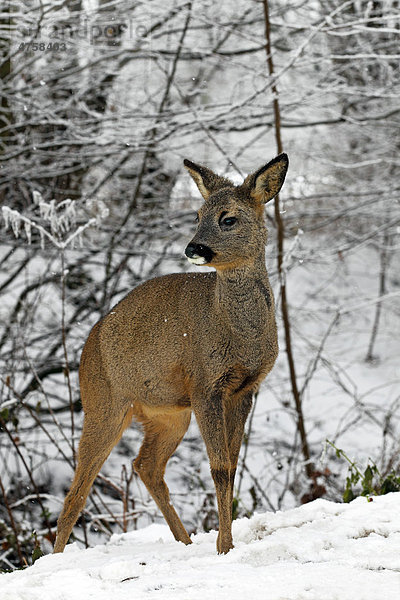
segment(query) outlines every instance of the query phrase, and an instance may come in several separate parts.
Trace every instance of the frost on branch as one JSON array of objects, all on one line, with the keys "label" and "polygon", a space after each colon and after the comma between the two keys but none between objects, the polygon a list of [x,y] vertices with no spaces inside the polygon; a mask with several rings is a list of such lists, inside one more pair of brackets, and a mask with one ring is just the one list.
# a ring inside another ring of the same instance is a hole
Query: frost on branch
[{"label": "frost on branch", "polygon": [[31,223],[29,222],[25,222],[24,225],[25,234],[29,245],[30,243],[31,245]]},{"label": "frost on branch", "polygon": [[90,226],[99,225],[101,221],[108,216],[108,210],[102,201],[90,200],[90,210],[95,216],[72,231],[76,223],[77,218],[75,201],[67,199],[57,204],[55,199],[46,202],[38,191],[33,191],[33,204],[36,215],[28,217],[18,211],[6,206],[2,207],[2,214],[6,230],[10,225],[17,239],[23,230],[29,245],[32,238],[31,232],[34,228],[40,236],[42,250],[46,238],[59,249],[63,249],[70,244],[74,245],[76,239],[81,240],[82,233]]},{"label": "frost on branch", "polygon": [[99,200],[87,199],[86,202],[86,207],[89,211],[91,213],[95,215],[98,223],[99,225],[101,221],[108,217],[109,213],[109,209],[108,209],[103,201]]}]

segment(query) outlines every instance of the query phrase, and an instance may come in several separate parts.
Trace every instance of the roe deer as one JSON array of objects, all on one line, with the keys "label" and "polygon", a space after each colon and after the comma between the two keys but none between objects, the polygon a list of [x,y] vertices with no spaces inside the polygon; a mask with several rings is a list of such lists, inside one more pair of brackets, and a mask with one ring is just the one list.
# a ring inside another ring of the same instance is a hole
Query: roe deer
[{"label": "roe deer", "polygon": [[199,211],[197,232],[184,251],[191,264],[213,266],[217,272],[172,274],[152,279],[134,289],[94,326],[83,349],[79,373],[82,402],[85,415],[75,476],[59,519],[55,552],[63,551],[95,478],[105,460],[134,417],[143,427],[144,439],[134,466],[165,518],[176,540],[188,544],[192,541],[171,504],[164,476],[166,464],[185,434],[193,411],[206,446],[216,491],[219,518],[218,553],[226,553],[233,547],[231,531],[233,484],[246,419],[252,404],[252,396],[274,365],[278,352],[273,296],[265,265],[266,226],[264,220],[264,204],[276,195],[283,184],[288,166],[287,154],[281,154],[251,175],[240,186],[187,159],[184,163],[205,201]]}]

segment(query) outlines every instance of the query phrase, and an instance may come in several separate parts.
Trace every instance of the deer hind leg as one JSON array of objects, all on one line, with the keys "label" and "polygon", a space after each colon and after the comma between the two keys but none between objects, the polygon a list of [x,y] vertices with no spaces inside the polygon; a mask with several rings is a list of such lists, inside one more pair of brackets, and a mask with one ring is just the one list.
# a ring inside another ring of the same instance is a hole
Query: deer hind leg
[{"label": "deer hind leg", "polygon": [[[54,552],[63,552],[78,516],[84,507],[91,487],[104,462],[113,448],[119,440],[124,430],[129,424],[132,418],[132,410],[130,409],[116,413],[110,413],[110,407],[107,413],[101,414],[100,410],[95,414],[85,414],[83,429],[79,445],[77,467],[70,490],[66,497],[63,509],[58,520],[57,529],[57,535]],[[110,401],[109,407],[113,405]]]},{"label": "deer hind leg", "polygon": [[190,410],[186,410],[179,413],[173,414],[158,415],[154,417],[141,419],[144,430],[144,439],[138,456],[134,462],[134,467],[165,518],[176,540],[187,544],[191,543],[190,537],[170,502],[169,491],[164,479],[165,468],[169,459],[178,446],[189,426],[191,415]]}]

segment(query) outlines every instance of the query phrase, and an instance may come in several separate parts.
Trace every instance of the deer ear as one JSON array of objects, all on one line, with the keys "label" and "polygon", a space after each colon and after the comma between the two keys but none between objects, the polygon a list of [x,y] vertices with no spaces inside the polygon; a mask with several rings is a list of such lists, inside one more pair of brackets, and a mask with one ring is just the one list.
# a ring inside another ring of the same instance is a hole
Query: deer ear
[{"label": "deer ear", "polygon": [[217,190],[224,187],[233,187],[233,184],[227,179],[216,174],[206,167],[197,164],[187,159],[184,160],[184,165],[187,169],[195,182],[201,194],[206,201],[212,193]]},{"label": "deer ear", "polygon": [[250,196],[259,203],[266,203],[278,194],[284,182],[286,175],[289,163],[287,154],[283,153],[278,156],[262,167],[256,172],[246,178],[245,183],[250,189]]}]

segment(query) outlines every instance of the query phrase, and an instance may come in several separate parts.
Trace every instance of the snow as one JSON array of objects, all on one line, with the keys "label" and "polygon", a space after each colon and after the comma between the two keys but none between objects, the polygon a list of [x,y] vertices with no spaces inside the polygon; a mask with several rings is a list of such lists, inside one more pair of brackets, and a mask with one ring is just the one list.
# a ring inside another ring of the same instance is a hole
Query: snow
[{"label": "snow", "polygon": [[132,532],[113,536],[107,544],[84,550],[75,544],[69,545],[63,554],[44,556],[27,569],[0,576],[0,600],[110,600],[140,599],[187,600],[240,600],[244,597],[267,600],[374,600],[400,597],[400,492],[370,499],[360,497],[349,504],[340,504],[321,499],[287,511],[261,514],[235,521],[233,525],[235,548],[226,555],[217,556],[215,548],[216,532],[200,533],[192,537],[193,545],[186,546],[175,541],[166,525],[154,525]]}]

